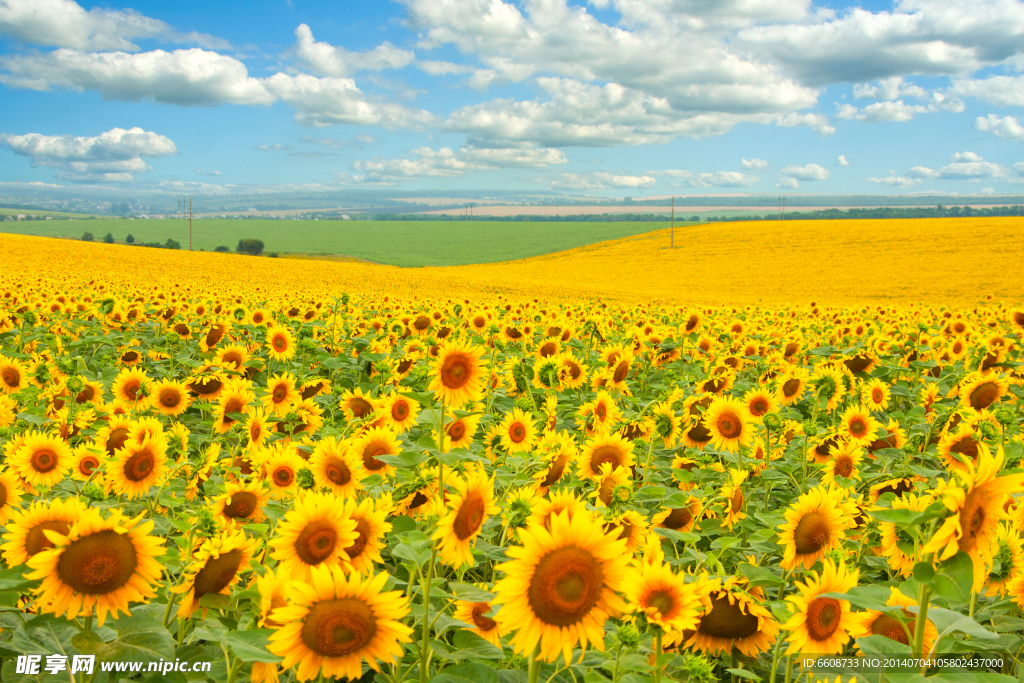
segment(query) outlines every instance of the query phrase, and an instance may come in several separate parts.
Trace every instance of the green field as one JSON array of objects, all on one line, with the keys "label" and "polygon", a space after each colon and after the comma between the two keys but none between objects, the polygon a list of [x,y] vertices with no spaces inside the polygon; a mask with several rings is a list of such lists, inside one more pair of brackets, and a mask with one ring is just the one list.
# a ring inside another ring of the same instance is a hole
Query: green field
[{"label": "green field", "polygon": [[0,216],[7,215],[15,216],[19,214],[41,216],[50,216],[54,218],[87,218],[90,214],[73,213],[47,210],[43,209],[16,209],[0,207]]},{"label": "green field", "polygon": [[[391,221],[322,221],[204,219],[193,221],[193,249],[211,251],[221,245],[234,249],[241,238],[255,238],[265,242],[265,253],[341,255],[401,266],[442,266],[505,261],[561,251],[601,241],[639,234],[668,227],[668,222],[611,222]],[[187,220],[160,220],[97,219],[91,220],[0,222],[0,232],[57,237],[79,238],[88,230],[99,242],[108,231],[121,244],[130,232],[138,242],[165,242],[170,237],[188,249],[189,229]]]}]

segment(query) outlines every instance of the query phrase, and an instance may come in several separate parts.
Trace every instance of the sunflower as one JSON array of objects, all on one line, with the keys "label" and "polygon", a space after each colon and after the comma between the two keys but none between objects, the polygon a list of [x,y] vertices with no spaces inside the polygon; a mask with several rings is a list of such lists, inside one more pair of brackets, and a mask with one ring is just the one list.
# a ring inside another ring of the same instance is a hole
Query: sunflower
[{"label": "sunflower", "polygon": [[850,406],[841,417],[840,435],[859,446],[865,446],[872,442],[876,433],[881,426],[871,415],[869,411],[859,406]]},{"label": "sunflower", "polygon": [[850,528],[850,522],[833,496],[824,488],[819,486],[801,495],[795,503],[788,508],[785,514],[786,523],[781,527],[780,542],[786,547],[780,566],[784,569],[791,570],[799,566],[809,570],[829,550],[838,547],[845,536],[846,529]]},{"label": "sunflower", "polygon": [[596,398],[592,401],[582,404],[577,413],[576,421],[580,428],[589,436],[608,433],[612,430],[621,417],[621,412],[611,395],[606,390],[597,391]]},{"label": "sunflower", "polygon": [[220,342],[224,340],[231,328],[231,324],[226,321],[219,321],[211,324],[209,328],[200,335],[200,347],[204,352],[208,352],[217,346]]},{"label": "sunflower", "polygon": [[75,397],[75,403],[79,405],[88,404],[98,407],[102,406],[104,398],[105,391],[102,383],[95,381],[85,381],[84,386]]},{"label": "sunflower", "polygon": [[571,352],[565,351],[559,355],[560,368],[559,369],[559,378],[561,389],[578,389],[586,385],[587,377],[587,368],[582,362],[574,357]]},{"label": "sunflower", "polygon": [[460,406],[480,399],[484,392],[484,383],[482,378],[485,372],[485,368],[481,361],[483,349],[474,345],[463,344],[453,340],[446,342],[439,348],[437,357],[432,368],[429,390],[433,391],[437,399],[450,406]]},{"label": "sunflower", "polygon": [[962,405],[978,410],[983,410],[988,408],[999,401],[1009,391],[1009,383],[1006,379],[999,377],[993,373],[985,375],[979,372],[975,372],[968,375],[960,384],[959,397]]},{"label": "sunflower", "polygon": [[983,445],[970,425],[961,425],[957,432],[950,431],[943,435],[938,444],[938,453],[948,470],[953,473],[958,472],[965,472],[973,465],[977,465],[980,451]]},{"label": "sunflower", "polygon": [[359,541],[357,526],[344,502],[330,494],[306,492],[294,499],[292,508],[278,525],[275,537],[268,544],[272,550],[271,557],[279,561],[278,573],[308,583],[313,576],[312,569],[320,566],[331,567],[348,562],[349,557],[344,550]]},{"label": "sunflower", "polygon": [[804,371],[800,369],[792,369],[779,376],[778,381],[777,395],[779,402],[783,405],[790,405],[799,401],[806,389],[807,381],[806,375]]},{"label": "sunflower", "polygon": [[460,600],[455,603],[455,609],[453,615],[455,619],[471,626],[468,630],[500,648],[502,647],[501,639],[505,631],[497,620],[488,615],[493,613],[493,605],[489,602],[475,602]]},{"label": "sunflower", "polygon": [[353,455],[361,460],[364,468],[370,474],[378,474],[384,477],[389,477],[395,473],[395,468],[379,460],[376,456],[383,455],[397,455],[402,452],[402,447],[395,433],[387,427],[371,427],[353,441],[350,447],[350,451]]},{"label": "sunflower", "polygon": [[262,448],[267,440],[271,430],[271,423],[265,409],[260,406],[249,412],[245,424],[245,430],[249,450]]},{"label": "sunflower", "polygon": [[[6,522],[6,532],[3,537],[6,541],[0,548],[0,553],[9,567],[16,567],[21,565],[40,551],[54,547],[53,543],[45,534],[46,529],[66,536],[75,522],[85,509],[85,505],[75,497],[66,499],[36,500],[26,509],[9,510],[10,515]],[[0,476],[0,481],[6,484],[5,477],[10,476],[3,472]]]},{"label": "sunflower", "polygon": [[72,478],[81,481],[95,481],[101,486],[104,478],[103,467],[107,459],[107,455],[100,445],[93,442],[80,445],[74,449],[73,454],[71,473]]},{"label": "sunflower", "polygon": [[263,406],[269,413],[280,416],[287,414],[293,402],[298,399],[299,395],[295,388],[295,379],[290,373],[284,372],[273,376],[267,381],[266,392],[262,400]]},{"label": "sunflower", "polygon": [[1024,472],[998,477],[1004,461],[1004,453],[1001,445],[994,457],[986,445],[980,444],[977,465],[968,463],[966,472],[958,471],[959,484],[940,480],[934,494],[952,514],[945,519],[942,525],[921,550],[922,554],[936,553],[936,560],[946,560],[962,550],[970,555],[974,568],[974,591],[979,593],[991,569],[994,556],[998,549],[998,521],[1009,518],[1004,505],[1009,494],[1020,491],[1024,483]]},{"label": "sunflower", "polygon": [[681,508],[667,508],[655,514],[650,522],[653,527],[669,529],[681,532],[690,532],[698,520],[702,506],[699,499],[691,495],[687,500],[686,505]]},{"label": "sunflower", "polygon": [[500,424],[501,440],[502,447],[510,454],[532,450],[536,442],[537,430],[531,415],[517,408],[513,408],[512,412],[508,413]]},{"label": "sunflower", "polygon": [[212,503],[215,513],[227,521],[233,521],[241,523],[260,522],[266,518],[262,508],[269,501],[269,493],[265,483],[257,479],[253,479],[247,482],[235,481],[229,481],[225,483],[225,493],[215,498]]},{"label": "sunflower", "polygon": [[245,364],[250,358],[249,352],[245,346],[240,344],[234,344],[222,348],[218,350],[216,357],[217,362],[226,367],[231,366],[235,371],[242,372]]},{"label": "sunflower", "polygon": [[9,460],[8,463],[25,483],[31,486],[53,486],[62,480],[70,468],[72,461],[72,450],[64,440],[48,434],[33,431],[24,435],[20,446]]},{"label": "sunflower", "polygon": [[477,428],[482,417],[483,405],[477,404],[480,413],[471,413],[458,418],[445,425],[445,451],[461,448],[468,448],[473,441]]},{"label": "sunflower", "polygon": [[613,499],[617,494],[627,493],[626,498],[630,498],[632,494],[632,487],[631,470],[625,467],[613,467],[611,463],[603,463],[599,469],[598,475],[595,479],[596,487],[588,497],[595,499],[594,504],[599,508],[612,505]]},{"label": "sunflower", "polygon": [[17,360],[0,355],[0,390],[8,394],[19,391],[27,386],[27,372],[24,366]]},{"label": "sunflower", "polygon": [[120,449],[129,438],[132,421],[124,416],[111,414],[107,419],[107,424],[96,432],[94,439],[102,448],[106,450],[107,454],[112,456],[118,449]]},{"label": "sunflower", "polygon": [[352,456],[348,444],[333,437],[327,437],[318,442],[310,458],[310,465],[317,487],[330,489],[337,496],[354,499],[362,488],[362,481],[366,476],[361,459]]},{"label": "sunflower", "polygon": [[578,475],[582,478],[596,480],[600,473],[602,464],[608,463],[613,470],[619,467],[629,468],[635,464],[633,449],[633,443],[625,439],[618,434],[600,434],[586,443],[578,459],[577,466]]},{"label": "sunflower", "polygon": [[645,561],[640,564],[639,570],[632,580],[625,583],[625,595],[634,611],[645,615],[648,622],[657,626],[666,632],[696,630],[702,609],[701,596],[695,584],[686,582],[683,575],[674,574],[667,563],[649,563]]},{"label": "sunflower", "polygon": [[184,569],[183,581],[177,586],[170,588],[171,592],[185,594],[180,602],[178,612],[179,617],[191,617],[200,606],[199,602],[203,596],[211,594],[227,594],[226,591],[239,580],[241,572],[248,570],[250,561],[257,545],[256,539],[246,537],[242,530],[226,529],[211,538],[205,539],[193,556],[191,564]]},{"label": "sunflower", "polygon": [[664,401],[656,405],[651,412],[654,425],[654,435],[661,439],[665,448],[670,448],[674,446],[680,434],[680,422],[670,402]]},{"label": "sunflower", "polygon": [[826,486],[832,484],[837,476],[843,477],[847,479],[860,480],[859,466],[863,457],[863,450],[852,441],[834,446],[829,449],[829,459],[825,464],[822,476],[821,483]]},{"label": "sunflower", "polygon": [[202,399],[212,401],[217,399],[224,390],[229,378],[228,374],[217,364],[207,364],[194,373],[186,385],[191,393]]},{"label": "sunflower", "polygon": [[587,508],[585,502],[576,496],[570,487],[552,493],[546,498],[542,497],[536,500],[526,525],[537,524],[550,531],[552,522],[555,516],[563,513],[567,515],[570,520],[578,514],[587,514]]},{"label": "sunflower", "polygon": [[762,388],[755,388],[746,392],[743,397],[743,402],[749,414],[755,418],[760,418],[767,414],[775,411],[778,407],[778,402],[774,394]]},{"label": "sunflower", "polygon": [[744,511],[745,500],[741,485],[748,478],[748,473],[742,470],[730,469],[730,484],[721,488],[720,495],[726,502],[724,513],[723,523],[730,531],[734,525],[747,516]]},{"label": "sunflower", "polygon": [[[19,504],[23,494],[18,477],[14,474],[6,470],[0,470],[0,525],[5,524]],[[8,566],[13,566],[8,562]]]},{"label": "sunflower", "polygon": [[737,399],[722,397],[716,397],[708,407],[703,416],[704,425],[711,435],[711,442],[717,447],[735,452],[742,446],[749,445],[753,437],[753,429],[750,421],[751,417],[745,405]]},{"label": "sunflower", "polygon": [[380,552],[386,546],[385,535],[392,530],[392,524],[384,520],[390,509],[390,504],[380,499],[365,498],[357,503],[351,499],[346,501],[344,513],[356,522],[357,539],[344,549],[353,571],[365,575],[371,575],[375,563],[383,562]]},{"label": "sunflower", "polygon": [[130,500],[146,494],[151,487],[159,483],[166,469],[166,440],[161,436],[152,437],[146,436],[140,441],[131,438],[115,454],[106,465],[106,477],[115,493],[119,495],[123,494]]},{"label": "sunflower", "polygon": [[862,402],[872,410],[880,411],[888,408],[891,395],[890,387],[881,380],[874,377],[871,381],[865,384],[862,390],[861,397]]},{"label": "sunflower", "polygon": [[277,499],[287,499],[295,495],[298,489],[297,477],[300,470],[306,467],[305,462],[292,445],[281,442],[277,442],[268,449],[261,451],[260,464],[265,480],[269,484],[271,497]]},{"label": "sunflower", "polygon": [[[880,635],[905,645],[912,645],[916,627],[916,614],[911,612],[906,608],[917,607],[917,601],[902,594],[898,588],[890,586],[890,596],[886,601],[886,605],[892,607],[902,607],[902,622],[890,612],[885,613],[875,610],[869,610],[850,615],[848,630],[850,635],[855,639],[875,635]],[[938,636],[937,629],[932,621],[926,619],[922,649],[923,653],[931,653],[933,645]]]},{"label": "sunflower", "polygon": [[248,415],[251,410],[248,405],[255,400],[255,395],[245,383],[235,381],[226,386],[224,392],[219,396],[217,407],[215,411],[216,419],[213,424],[214,431],[218,434],[225,434],[238,422],[232,415],[239,414]]},{"label": "sunflower", "polygon": [[270,358],[279,361],[286,361],[294,356],[296,349],[296,343],[294,335],[288,327],[279,325],[271,325],[266,334],[266,340],[265,344]]},{"label": "sunflower", "polygon": [[311,399],[304,399],[292,405],[290,415],[294,414],[294,418],[274,423],[276,432],[288,436],[296,436],[301,434],[314,435],[323,425],[322,410],[318,404]]},{"label": "sunflower", "polygon": [[145,407],[147,403],[147,397],[144,392],[148,389],[149,378],[143,369],[130,367],[120,370],[113,384],[112,392],[116,398],[134,407],[139,406]]},{"label": "sunflower", "polygon": [[902,449],[906,442],[906,432],[901,428],[896,420],[890,419],[888,423],[884,428],[885,434],[879,434],[877,438],[864,448],[870,453],[883,448],[887,448]]},{"label": "sunflower", "polygon": [[377,412],[380,407],[379,401],[375,399],[368,393],[364,394],[361,388],[357,388],[344,391],[340,397],[340,406],[347,416],[348,420],[353,420],[370,418]]},{"label": "sunflower", "polygon": [[438,523],[437,528],[432,538],[440,541],[438,548],[441,560],[457,569],[475,564],[472,553],[472,547],[476,539],[488,517],[498,513],[500,509],[494,502],[494,479],[488,479],[482,468],[468,469],[464,477],[456,477],[452,485],[456,493],[450,494],[447,500],[449,511]]},{"label": "sunflower", "polygon": [[822,596],[828,593],[845,593],[858,584],[859,570],[848,570],[844,563],[836,565],[831,558],[824,558],[822,574],[815,572],[803,583],[797,583],[800,594],[787,597],[795,613],[782,627],[790,632],[787,654],[805,653],[838,654],[842,652],[844,644],[850,640],[850,630],[856,622],[848,601]]},{"label": "sunflower", "polygon": [[609,518],[604,525],[604,530],[617,538],[627,540],[626,551],[631,554],[636,553],[642,545],[649,529],[647,520],[636,510],[626,510],[620,514]]},{"label": "sunflower", "polygon": [[184,383],[168,379],[163,379],[153,385],[151,399],[154,405],[163,415],[172,416],[178,416],[187,410],[191,402],[187,387]]},{"label": "sunflower", "polygon": [[749,657],[757,657],[759,653],[764,652],[775,642],[779,626],[769,610],[760,601],[764,597],[760,588],[750,588],[745,585],[745,580],[735,576],[731,576],[723,580],[715,578],[702,587],[704,611],[696,628],[684,643],[700,652],[716,655],[722,653],[732,653],[734,649]]},{"label": "sunflower", "polygon": [[558,357],[554,356],[540,357],[535,363],[533,369],[533,374],[531,383],[534,388],[542,390],[562,390],[559,377],[560,371],[560,362]]},{"label": "sunflower", "polygon": [[416,423],[416,419],[420,409],[420,405],[417,401],[398,393],[394,393],[384,400],[384,425],[389,427],[398,434],[406,432]]},{"label": "sunflower", "polygon": [[12,426],[16,421],[19,405],[16,401],[5,394],[0,394],[0,428]]},{"label": "sunflower", "polygon": [[985,588],[987,595],[1005,595],[1007,591],[1007,584],[1013,576],[1024,570],[1024,549],[1019,534],[1008,525],[1001,524],[997,535],[998,549],[994,555],[993,567],[986,580]]},{"label": "sunflower", "polygon": [[566,663],[570,662],[573,648],[579,643],[584,650],[589,642],[601,651],[604,647],[604,624],[609,616],[615,617],[627,607],[618,594],[624,587],[629,577],[628,558],[624,541],[604,532],[599,524],[586,511],[570,516],[563,511],[552,518],[550,531],[537,524],[518,531],[522,545],[508,548],[506,553],[513,559],[497,566],[506,575],[494,587],[498,596],[493,602],[504,605],[497,618],[503,627],[517,630],[511,641],[516,652],[529,653],[537,649],[541,659],[552,663],[561,652]]},{"label": "sunflower", "polygon": [[311,573],[313,581],[309,584],[293,583],[287,587],[287,605],[273,610],[270,617],[281,626],[270,637],[268,650],[284,658],[280,665],[284,670],[297,665],[296,678],[301,681],[313,679],[322,673],[324,678],[345,678],[355,680],[361,677],[363,659],[375,672],[380,670],[378,661],[392,662],[403,655],[402,643],[411,641],[412,628],[401,622],[409,612],[406,598],[398,591],[382,592],[389,575],[383,572],[371,578],[352,573],[348,578],[339,567],[317,567]]},{"label": "sunflower", "polygon": [[25,576],[31,580],[42,580],[35,590],[37,605],[45,605],[44,611],[72,619],[79,615],[92,615],[94,610],[98,613],[98,625],[102,626],[107,614],[129,613],[129,603],[144,601],[156,595],[155,585],[162,575],[163,565],[155,559],[164,554],[162,539],[148,535],[154,525],[153,520],[142,522],[144,514],[129,519],[119,510],[112,510],[105,520],[96,508],[82,510],[66,535],[51,529],[47,537],[55,546],[40,551],[27,560],[27,564],[33,571]]}]

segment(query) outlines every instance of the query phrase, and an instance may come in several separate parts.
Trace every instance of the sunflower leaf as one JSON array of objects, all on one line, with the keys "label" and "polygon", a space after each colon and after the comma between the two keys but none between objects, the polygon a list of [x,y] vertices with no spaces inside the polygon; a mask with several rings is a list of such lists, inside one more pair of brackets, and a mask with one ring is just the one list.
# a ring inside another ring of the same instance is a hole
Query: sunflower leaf
[{"label": "sunflower leaf", "polygon": [[[998,635],[986,629],[971,618],[952,610],[934,607],[930,607],[926,618],[934,623],[939,632],[938,640],[953,633],[963,633],[972,637],[987,640],[999,639]],[[907,607],[908,611],[918,614],[918,607]]]},{"label": "sunflower leaf", "polygon": [[853,606],[860,608],[874,610],[886,613],[901,611],[899,606],[890,606],[886,604],[890,596],[890,590],[889,586],[870,585],[868,586],[855,586],[845,593],[826,593],[820,596],[849,601]]},{"label": "sunflower leaf", "polygon": [[968,554],[961,551],[949,560],[941,563],[935,575],[929,583],[936,593],[949,601],[963,603],[969,601],[973,582],[973,562]]},{"label": "sunflower leaf", "polygon": [[744,669],[730,668],[725,671],[743,679],[760,682],[763,679],[750,671]]},{"label": "sunflower leaf", "polygon": [[271,629],[254,629],[245,631],[228,631],[224,636],[224,642],[235,656],[244,662],[252,662],[275,663],[282,661],[282,658],[273,654],[267,650],[270,635],[275,631]]}]

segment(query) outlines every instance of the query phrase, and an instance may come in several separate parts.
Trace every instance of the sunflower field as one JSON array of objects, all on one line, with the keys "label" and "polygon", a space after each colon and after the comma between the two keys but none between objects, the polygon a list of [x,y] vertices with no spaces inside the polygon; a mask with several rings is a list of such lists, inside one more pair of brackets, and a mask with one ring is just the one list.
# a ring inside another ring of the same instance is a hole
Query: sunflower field
[{"label": "sunflower field", "polygon": [[[12,237],[0,282],[0,675],[3,681],[191,681],[560,682],[812,683],[816,681],[1012,683],[1020,679],[1024,652],[1024,441],[1024,309],[992,297],[961,307],[899,303],[709,306],[636,298],[630,301],[523,296],[443,285],[428,289],[389,287],[391,271],[352,263],[347,289],[316,280],[317,263],[280,260],[264,273],[258,261]],[[82,672],[47,661],[93,657],[97,666]],[[118,662],[143,663],[142,669],[112,668]]]}]

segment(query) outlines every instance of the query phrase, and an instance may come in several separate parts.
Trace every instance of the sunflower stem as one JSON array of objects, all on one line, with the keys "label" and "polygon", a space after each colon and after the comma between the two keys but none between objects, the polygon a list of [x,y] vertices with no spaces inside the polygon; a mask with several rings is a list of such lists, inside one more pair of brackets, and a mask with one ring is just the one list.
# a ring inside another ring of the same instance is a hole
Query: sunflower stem
[{"label": "sunflower stem", "polygon": [[646,463],[644,467],[644,475],[641,484],[641,488],[646,482],[651,468],[653,457],[653,447],[656,434],[652,433],[650,436],[650,442],[646,459]]},{"label": "sunflower stem", "polygon": [[[927,623],[927,615],[932,588],[923,582],[919,587],[918,596],[918,613],[915,623],[914,646],[912,653],[922,653],[925,633],[925,627]],[[922,666],[921,673],[923,676],[927,670],[927,666]]]},{"label": "sunflower stem", "polygon": [[769,683],[775,683],[777,673],[780,661],[781,651],[781,644],[784,638],[777,638],[776,641],[773,653],[771,670],[769,679]]},{"label": "sunflower stem", "polygon": [[538,683],[540,671],[540,664],[537,659],[541,645],[538,643],[530,654],[528,662],[528,683]]},{"label": "sunflower stem", "polygon": [[652,672],[654,683],[661,683],[661,667],[660,658],[662,654],[662,629],[655,627],[655,661],[654,668]]},{"label": "sunflower stem", "polygon": [[616,653],[616,656],[612,674],[612,679],[613,683],[617,683],[618,679],[618,674],[623,644],[619,642]]},{"label": "sunflower stem", "polygon": [[787,658],[786,666],[785,683],[791,683],[792,679],[793,667],[794,656],[790,654]]},{"label": "sunflower stem", "polygon": [[175,602],[177,597],[177,593],[169,593],[168,602],[163,616],[162,623],[165,628],[169,625],[170,621],[170,616],[172,608]]},{"label": "sunflower stem", "polygon": [[242,660],[236,657],[230,667],[228,674],[227,683],[234,683],[236,677],[240,669],[242,664]]},{"label": "sunflower stem", "polygon": [[429,636],[430,628],[429,613],[431,586],[433,575],[433,570],[437,551],[436,542],[432,547],[430,562],[427,569],[424,583],[423,606],[423,623],[420,654],[420,683],[426,683],[429,679],[428,671],[429,665]]}]

